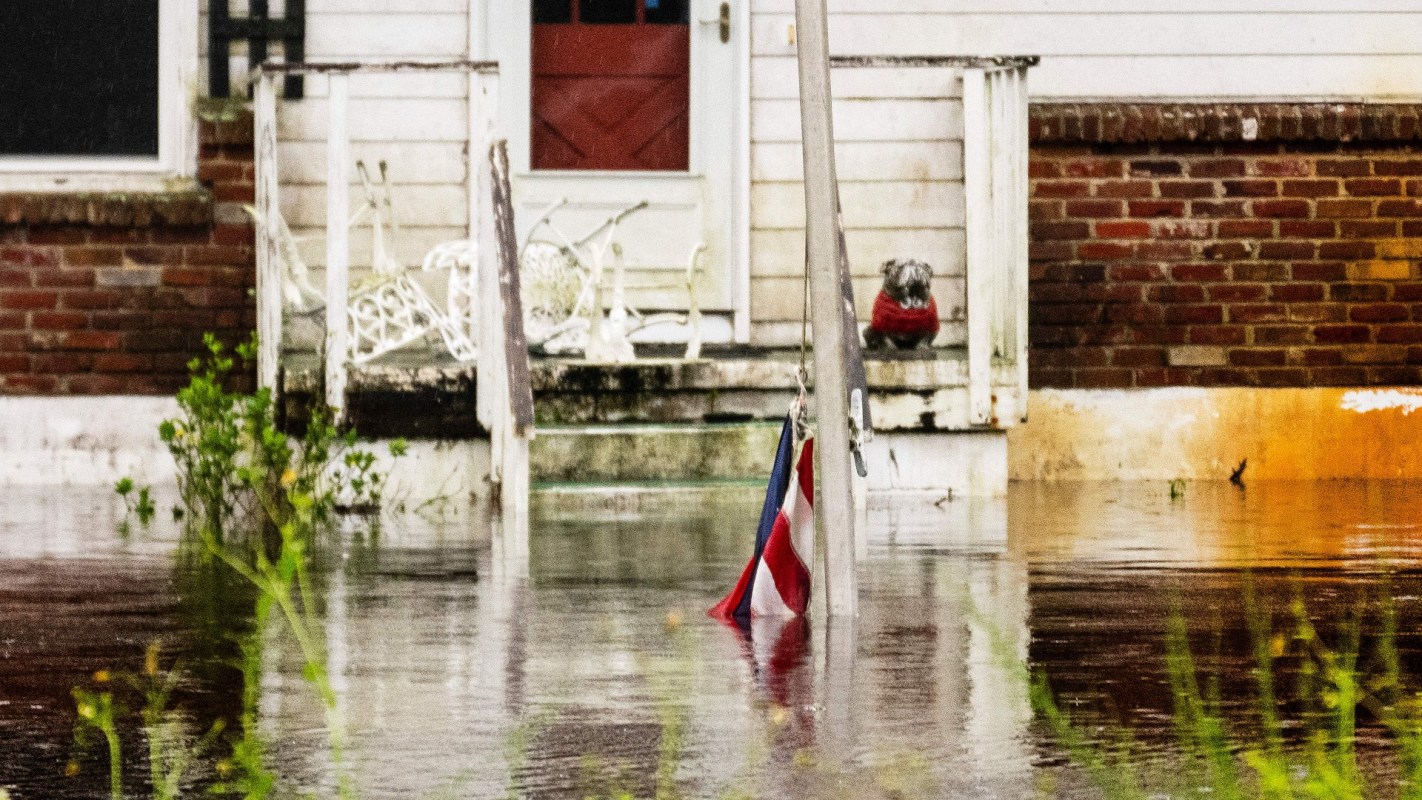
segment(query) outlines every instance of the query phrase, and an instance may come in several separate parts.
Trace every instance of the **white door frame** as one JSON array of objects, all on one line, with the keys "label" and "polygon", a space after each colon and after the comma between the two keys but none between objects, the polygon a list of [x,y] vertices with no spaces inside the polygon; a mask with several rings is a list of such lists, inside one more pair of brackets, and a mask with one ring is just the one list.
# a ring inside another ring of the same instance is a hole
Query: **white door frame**
[{"label": "white door frame", "polygon": [[[471,58],[492,58],[500,63],[499,129],[507,137],[511,172],[516,176],[530,173],[531,67],[531,0],[470,0],[469,50]],[[732,127],[732,158],[727,204],[730,217],[725,248],[726,266],[731,272],[733,341],[741,344],[750,339],[750,0],[730,0],[732,18],[730,47],[735,48],[734,103]],[[692,52],[691,168],[694,173],[698,167],[700,133],[698,122],[702,120],[696,89],[704,60],[697,57],[698,29],[711,22],[721,0],[691,0]],[[685,180],[687,173],[671,173],[667,176]]]}]

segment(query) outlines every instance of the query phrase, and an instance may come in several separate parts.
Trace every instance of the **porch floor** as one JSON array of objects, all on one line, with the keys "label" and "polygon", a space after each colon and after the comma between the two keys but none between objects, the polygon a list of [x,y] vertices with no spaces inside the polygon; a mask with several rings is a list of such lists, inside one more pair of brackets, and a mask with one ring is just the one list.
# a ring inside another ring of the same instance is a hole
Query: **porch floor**
[{"label": "porch floor", "polygon": [[[595,363],[580,359],[533,355],[530,364],[538,426],[622,424],[709,424],[781,419],[795,391],[799,349],[707,344],[699,360],[680,359],[681,345],[638,345],[638,360],[628,364]],[[483,434],[474,418],[476,365],[458,362],[441,350],[408,348],[349,371],[347,417],[364,435],[442,438],[466,438]],[[995,422],[987,427],[968,425],[966,351],[962,348],[940,348],[931,350],[866,352],[866,369],[875,429],[914,431],[987,430],[1010,426],[1026,398],[1018,398],[1011,366],[993,366]],[[284,352],[282,392],[288,415],[298,419],[322,385],[322,367],[316,352]]]}]

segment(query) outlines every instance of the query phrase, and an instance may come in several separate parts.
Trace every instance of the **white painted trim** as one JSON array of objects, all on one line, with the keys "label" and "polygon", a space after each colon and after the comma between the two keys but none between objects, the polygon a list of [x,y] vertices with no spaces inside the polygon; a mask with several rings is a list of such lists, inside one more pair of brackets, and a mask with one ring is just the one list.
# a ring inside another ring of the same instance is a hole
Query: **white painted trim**
[{"label": "white painted trim", "polygon": [[198,150],[198,128],[194,108],[199,82],[199,15],[197,4],[172,0],[160,0],[159,42],[160,95],[159,100],[160,122],[159,158],[165,173],[179,177],[189,177],[195,175]]},{"label": "white painted trim", "polygon": [[490,18],[489,7],[489,0],[469,0],[468,15],[467,53],[469,60],[474,61],[484,60],[488,57],[490,46],[489,25]]},{"label": "white painted trim", "polygon": [[199,63],[197,4],[180,0],[159,0],[158,54],[159,58],[159,151],[157,157],[32,157],[10,156],[0,158],[0,191],[159,191],[172,189],[174,179],[191,178],[196,172],[197,127],[193,109]]},{"label": "white painted trim", "polygon": [[1014,226],[1011,234],[1013,289],[1010,312],[1015,318],[1015,351],[1013,356],[1017,363],[1017,396],[1021,401],[1018,411],[1019,421],[1026,422],[1029,391],[1029,296],[1030,290],[1028,245],[1029,239],[1029,214],[1028,210],[1030,150],[1028,68],[1020,67],[1014,71],[1013,126],[1014,166],[1011,209]]},{"label": "white painted trim", "polygon": [[734,272],[733,297],[733,336],[736,343],[749,343],[751,336],[751,188],[752,184],[751,93],[751,0],[739,0],[736,4],[732,26],[732,42],[737,49],[735,81],[736,90],[735,119],[733,150],[732,189],[730,197],[730,211],[732,215],[732,238],[728,250]]},{"label": "white painted trim", "polygon": [[500,127],[507,139],[510,170],[512,175],[518,176],[530,172],[529,148],[531,100],[531,2],[493,2],[488,5],[487,25],[489,29],[504,32],[499,36],[489,38],[489,56],[500,64],[501,82],[499,115]]},{"label": "white painted trim", "polygon": [[[527,2],[492,2],[488,0],[470,0],[471,46],[476,40],[473,17],[482,14],[486,30],[501,32],[485,39],[487,50],[482,56],[500,63],[500,85],[499,128],[508,141],[509,161],[519,205],[529,201],[528,189],[562,178],[585,180],[703,180],[706,166],[696,160],[705,157],[697,129],[707,121],[698,116],[700,100],[693,94],[690,170],[683,172],[656,171],[542,170],[535,172],[530,168],[531,106],[531,4]],[[751,119],[751,0],[730,0],[733,12],[730,46],[735,48],[735,116],[731,147],[731,170],[726,212],[730,217],[726,251],[727,268],[731,270],[730,304],[734,342],[747,343],[751,336]],[[710,14],[701,6],[720,5],[691,2],[690,12],[693,29]],[[692,52],[692,71],[696,71],[703,60]],[[690,77],[695,92],[697,74]],[[693,48],[698,37],[692,30]]]}]

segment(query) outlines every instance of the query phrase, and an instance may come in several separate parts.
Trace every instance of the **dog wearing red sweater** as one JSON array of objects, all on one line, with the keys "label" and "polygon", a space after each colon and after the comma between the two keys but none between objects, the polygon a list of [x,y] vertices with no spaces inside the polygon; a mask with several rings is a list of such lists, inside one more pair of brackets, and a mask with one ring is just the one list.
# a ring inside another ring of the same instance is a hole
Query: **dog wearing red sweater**
[{"label": "dog wearing red sweater", "polygon": [[882,289],[875,298],[871,320],[864,332],[865,346],[870,349],[885,349],[890,342],[899,349],[914,349],[926,343],[931,344],[940,327],[936,303],[930,291],[932,269],[927,263],[914,259],[892,259],[885,262],[882,268],[884,279]]}]

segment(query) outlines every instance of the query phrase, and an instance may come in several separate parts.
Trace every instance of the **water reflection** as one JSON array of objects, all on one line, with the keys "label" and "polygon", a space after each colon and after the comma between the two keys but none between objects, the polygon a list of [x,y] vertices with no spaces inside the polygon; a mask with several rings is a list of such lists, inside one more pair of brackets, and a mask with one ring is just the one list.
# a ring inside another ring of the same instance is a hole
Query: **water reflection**
[{"label": "water reflection", "polygon": [[[1025,690],[1013,664],[1026,656],[1026,565],[1010,556],[1001,536],[967,548],[942,535],[941,512],[875,514],[875,525],[894,536],[872,544],[865,570],[863,617],[812,630],[802,621],[759,620],[742,631],[703,616],[745,557],[751,538],[734,520],[756,518],[755,492],[702,513],[648,511],[595,520],[547,514],[536,521],[527,560],[499,548],[497,527],[489,552],[431,529],[386,527],[380,557],[347,555],[344,580],[332,580],[328,624],[332,672],[345,665],[341,687],[360,783],[377,796],[418,795],[457,785],[457,796],[488,797],[510,790],[528,797],[638,796],[747,794],[757,797],[871,797],[957,788],[1007,797],[1026,790],[1030,764]],[[298,679],[298,661],[273,659],[263,711],[269,736],[284,743],[281,771],[312,787],[323,781],[319,711]],[[412,579],[387,568],[392,553],[443,549],[445,561],[466,544],[480,553],[478,581]]]},{"label": "water reflection", "polygon": [[[740,631],[703,616],[745,564],[759,500],[754,489],[704,508],[640,503],[636,511],[599,516],[540,507],[531,523],[526,549],[496,526],[454,527],[412,518],[388,520],[375,532],[353,525],[327,560],[323,629],[333,687],[350,732],[350,765],[366,797],[586,797],[622,792],[693,797],[1026,797],[1061,760],[1030,722],[1024,665],[1044,666],[1060,694],[1079,708],[1133,724],[1146,743],[1167,741],[1169,698],[1164,673],[1164,621],[1172,591],[1216,639],[1227,690],[1248,681],[1248,651],[1239,599],[1247,566],[1263,601],[1286,602],[1299,579],[1321,615],[1347,609],[1359,587],[1397,586],[1405,662],[1422,653],[1422,601],[1404,591],[1422,544],[1422,498],[1412,486],[1368,484],[1192,486],[1174,503],[1163,485],[1018,486],[1008,500],[870,508],[868,556],[861,564],[861,617],[824,626],[764,620]],[[97,667],[136,668],[152,635],[183,643],[198,683],[184,700],[208,716],[236,714],[241,686],[230,669],[199,667],[233,654],[200,648],[203,615],[185,612],[166,560],[176,536],[163,525],[119,539],[112,532],[113,503],[76,495],[68,513],[41,495],[0,508],[0,780],[19,798],[94,795],[63,782],[73,708],[67,692]],[[262,638],[259,730],[288,789],[326,793],[335,785],[320,705],[302,676],[303,656],[274,629]],[[133,774],[141,771],[140,737],[131,731]],[[1093,793],[1064,779],[1063,792]]]}]

